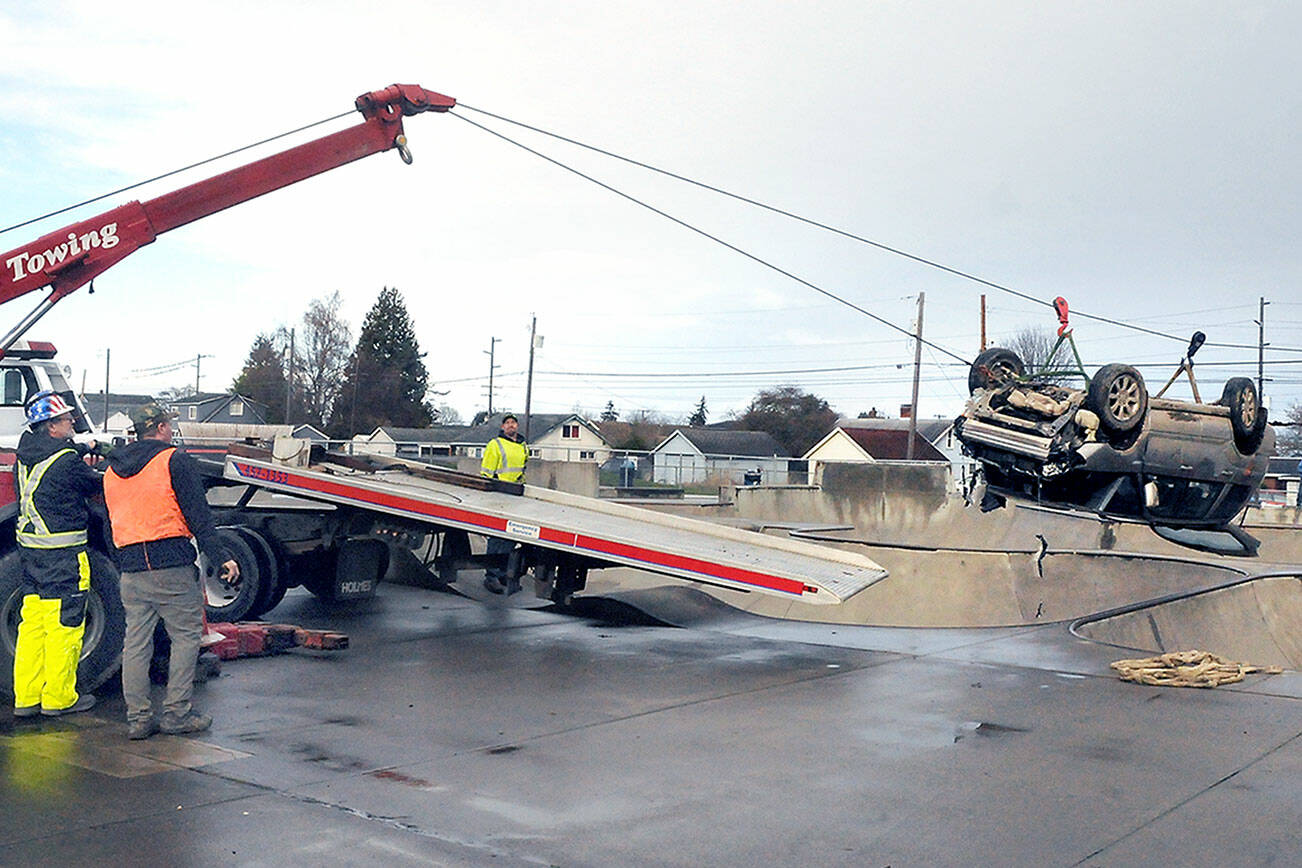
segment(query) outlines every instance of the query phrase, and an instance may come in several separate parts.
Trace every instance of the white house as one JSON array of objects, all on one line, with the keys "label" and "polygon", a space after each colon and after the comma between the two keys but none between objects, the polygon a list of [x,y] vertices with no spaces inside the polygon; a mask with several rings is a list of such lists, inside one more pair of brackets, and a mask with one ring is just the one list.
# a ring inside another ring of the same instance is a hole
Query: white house
[{"label": "white house", "polygon": [[[845,427],[838,425],[805,453],[804,458],[809,464],[809,479],[812,484],[821,484],[823,467],[831,463],[873,463],[881,461],[913,461],[935,463],[948,463],[948,459],[922,435],[921,430],[916,434],[912,459],[908,457],[908,430],[906,426],[860,427]],[[900,420],[874,420],[896,422]]]},{"label": "white house", "polygon": [[652,480],[657,483],[672,485],[694,484],[715,480],[744,484],[760,482],[768,484],[788,484],[790,453],[766,432],[725,430],[701,428],[678,428],[651,451],[653,466]]},{"label": "white house", "polygon": [[[372,454],[425,460],[439,456],[482,458],[484,448],[500,431],[503,414],[496,414],[477,426],[434,426],[427,428],[401,428],[381,426],[369,434],[359,434],[352,438],[351,449],[354,454]],[[530,457],[552,461],[581,461],[599,464],[609,459],[612,453],[610,445],[592,423],[575,414],[532,414],[530,421],[531,436],[529,441]]]},{"label": "white house", "polygon": [[[944,418],[920,419],[916,422],[918,435],[930,443],[950,464],[951,489],[962,492],[970,485],[977,470],[977,461],[963,454],[961,445],[954,433],[953,419]],[[845,418],[839,420],[838,427],[847,430],[856,429],[908,431],[909,419],[872,417],[851,419]]]},{"label": "white house", "polygon": [[[553,419],[536,415],[531,418],[530,456],[544,460],[557,461],[578,461],[602,463],[609,459],[612,453],[610,445],[593,423],[574,414]],[[544,428],[549,420],[550,424]]]}]

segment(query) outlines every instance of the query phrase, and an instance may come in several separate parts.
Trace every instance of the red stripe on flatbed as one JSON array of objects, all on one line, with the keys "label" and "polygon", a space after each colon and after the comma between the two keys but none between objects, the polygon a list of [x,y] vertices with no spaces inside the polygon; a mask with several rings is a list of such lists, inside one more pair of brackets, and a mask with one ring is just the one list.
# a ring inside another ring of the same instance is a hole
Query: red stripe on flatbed
[{"label": "red stripe on flatbed", "polygon": [[[799,596],[806,590],[803,582],[689,557],[676,555],[623,543],[540,526],[539,540],[591,552],[616,556],[643,563],[770,589]],[[507,519],[455,507],[445,506],[341,483],[302,476],[287,470],[268,470],[233,460],[234,467],[240,475],[253,480],[311,491],[372,505],[504,532],[507,526]]]},{"label": "red stripe on flatbed", "polygon": [[760,586],[800,596],[805,586],[802,582],[688,557],[670,554],[627,544],[580,535],[577,542],[577,546],[588,550],[632,559],[646,563],[695,572],[740,583]]}]

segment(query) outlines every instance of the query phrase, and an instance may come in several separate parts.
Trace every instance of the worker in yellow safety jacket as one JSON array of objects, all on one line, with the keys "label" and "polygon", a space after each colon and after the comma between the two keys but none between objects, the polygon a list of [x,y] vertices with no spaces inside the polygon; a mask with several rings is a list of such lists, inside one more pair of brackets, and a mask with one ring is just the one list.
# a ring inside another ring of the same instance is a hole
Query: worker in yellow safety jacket
[{"label": "worker in yellow safety jacket", "polygon": [[[528,451],[527,444],[519,432],[518,418],[513,414],[507,413],[502,419],[499,435],[488,442],[484,450],[481,465],[481,476],[512,482],[524,482]],[[518,577],[507,577],[507,560],[516,545],[511,540],[489,537],[487,541],[487,555],[494,556],[485,572],[484,585],[491,593],[509,595],[518,592],[521,588]]]},{"label": "worker in yellow safety jacket", "polygon": [[77,669],[81,654],[91,573],[88,555],[88,499],[102,491],[102,478],[81,459],[91,448],[72,443],[73,410],[57,392],[43,391],[31,397],[25,405],[28,428],[21,436],[16,452],[15,491],[20,505],[16,534],[25,586],[14,656],[15,717],[55,716],[88,710],[96,703],[93,694],[80,695],[76,688]]}]

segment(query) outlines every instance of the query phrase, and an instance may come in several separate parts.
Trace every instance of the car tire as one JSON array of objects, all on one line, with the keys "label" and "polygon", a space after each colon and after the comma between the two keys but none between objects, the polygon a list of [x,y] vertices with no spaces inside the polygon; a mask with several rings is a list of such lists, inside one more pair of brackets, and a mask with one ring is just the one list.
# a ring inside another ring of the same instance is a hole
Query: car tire
[{"label": "car tire", "polygon": [[970,395],[981,389],[996,387],[1023,375],[1025,369],[1022,359],[1011,349],[994,347],[986,350],[979,354],[971,365],[968,382]]},{"label": "car tire", "polygon": [[1236,446],[1243,455],[1254,455],[1262,442],[1267,424],[1267,414],[1261,404],[1256,387],[1251,378],[1237,377],[1226,381],[1219,404],[1228,408]]},{"label": "car tire", "polygon": [[[87,609],[81,656],[78,668],[77,686],[80,692],[90,693],[119,672],[125,627],[119,587],[119,576],[112,562],[101,552],[88,550],[91,567],[91,589],[87,599]],[[0,694],[12,696],[13,658],[23,594],[23,574],[18,551],[11,551],[0,558],[0,690]]]},{"label": "car tire", "polygon": [[1102,426],[1113,434],[1125,434],[1134,431],[1142,424],[1148,408],[1149,396],[1141,374],[1137,369],[1129,365],[1109,364],[1099,369],[1090,380],[1086,405],[1098,415]]}]

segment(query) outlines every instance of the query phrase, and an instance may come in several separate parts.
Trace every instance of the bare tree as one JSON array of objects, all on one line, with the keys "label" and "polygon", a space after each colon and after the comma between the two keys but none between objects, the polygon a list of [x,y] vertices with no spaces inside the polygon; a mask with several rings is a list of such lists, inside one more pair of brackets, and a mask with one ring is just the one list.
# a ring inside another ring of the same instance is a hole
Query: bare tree
[{"label": "bare tree", "polygon": [[165,406],[169,406],[173,403],[195,397],[196,393],[193,384],[185,384],[177,386],[162,388],[155,393],[155,397],[157,401]]},{"label": "bare tree", "polygon": [[344,381],[352,345],[351,328],[340,316],[341,295],[336,291],[326,298],[313,300],[304,314],[300,334],[296,335],[295,343],[296,369],[294,375],[304,411],[313,422],[321,425],[327,419]]},{"label": "bare tree", "polygon": [[1282,455],[1293,455],[1302,454],[1302,404],[1294,404],[1288,409],[1283,425],[1277,428],[1276,432],[1278,437],[1276,453]]},{"label": "bare tree", "polygon": [[[1050,354],[1058,340],[1057,336],[1052,329],[1040,327],[1024,327],[999,345],[1016,352],[1022,360],[1028,374],[1033,374],[1043,369],[1050,360]],[[1076,361],[1069,344],[1064,342],[1052,360],[1052,368],[1059,371],[1074,368]],[[1071,379],[1069,376],[1049,378],[1058,382]]]}]

